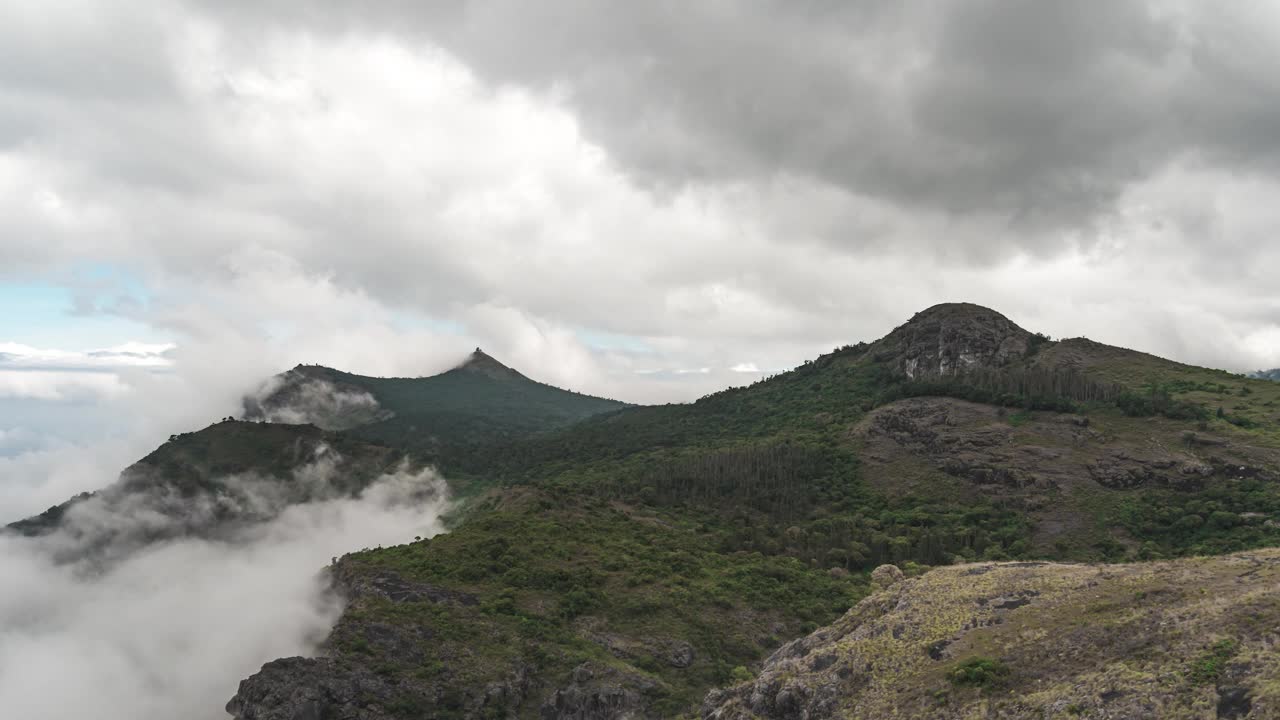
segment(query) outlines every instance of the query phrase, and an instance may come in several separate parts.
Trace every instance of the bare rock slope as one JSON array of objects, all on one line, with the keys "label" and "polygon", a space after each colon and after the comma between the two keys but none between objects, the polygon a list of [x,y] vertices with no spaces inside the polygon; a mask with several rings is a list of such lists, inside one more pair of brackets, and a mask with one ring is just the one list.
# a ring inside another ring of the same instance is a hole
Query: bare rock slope
[{"label": "bare rock slope", "polygon": [[1280,718],[1280,593],[1280,549],[1267,549],[1220,557],[1125,565],[1064,564],[1032,562],[970,564],[937,569],[915,578],[894,582],[863,600],[835,623],[784,646],[767,659],[756,679],[708,694],[703,709],[704,720],[792,720],[826,718]]}]

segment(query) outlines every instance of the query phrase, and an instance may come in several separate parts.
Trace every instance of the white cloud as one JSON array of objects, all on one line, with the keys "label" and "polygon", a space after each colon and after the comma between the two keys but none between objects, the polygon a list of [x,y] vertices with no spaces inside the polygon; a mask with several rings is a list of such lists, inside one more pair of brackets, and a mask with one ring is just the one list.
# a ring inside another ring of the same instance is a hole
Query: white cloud
[{"label": "white cloud", "polygon": [[441,501],[406,503],[404,494],[438,482],[431,473],[386,477],[358,499],[327,500],[291,507],[276,520],[229,541],[178,540],[141,550],[103,571],[55,563],[50,554],[62,540],[0,538],[0,702],[8,714],[33,720],[62,720],[72,717],[130,720],[212,719],[225,717],[222,709],[241,679],[276,657],[313,652],[341,611],[340,599],[330,594],[319,571],[332,557],[362,547],[399,543],[440,532]]},{"label": "white cloud", "polygon": [[705,367],[699,368],[679,368],[674,371],[677,375],[694,374],[705,375],[711,373],[711,368]]},{"label": "white cloud", "polygon": [[[843,343],[873,339],[931,303],[958,300],[984,301],[1036,330],[1123,341],[1181,359],[1238,368],[1280,364],[1276,352],[1257,340],[1277,325],[1275,292],[1263,272],[1276,261],[1268,233],[1280,223],[1265,200],[1276,188],[1263,172],[1236,172],[1218,155],[1188,153],[1119,183],[1077,188],[1107,195],[1109,211],[1065,228],[1029,230],[998,211],[901,202],[903,189],[830,181],[841,169],[808,167],[824,141],[855,151],[858,139],[821,128],[782,137],[736,133],[725,142],[814,143],[775,172],[738,175],[690,170],[685,181],[651,185],[591,108],[580,77],[535,36],[483,48],[435,23],[425,41],[416,18],[321,13],[332,27],[286,16],[277,25],[218,8],[173,3],[143,19],[110,18],[94,10],[47,17],[42,47],[23,45],[26,17],[12,18],[9,47],[42,82],[0,77],[19,142],[0,146],[1,265],[47,276],[73,262],[106,262],[128,267],[148,289],[148,302],[111,307],[182,345],[176,350],[138,353],[137,363],[185,362],[244,385],[298,362],[317,362],[373,374],[418,375],[445,369],[477,344],[536,379],[634,402],[684,401],[733,381],[735,372],[678,373],[673,369],[734,368],[747,356],[756,367],[785,368]],[[789,19],[778,28],[753,14],[728,13],[743,39],[709,66],[770,47],[789,68],[811,52],[824,68],[841,45],[812,47],[775,33],[813,27],[772,4],[766,13]],[[116,82],[81,88],[46,48],[115,47]],[[655,96],[651,142],[679,144],[706,98],[664,110],[660,102],[685,97],[687,77]],[[947,167],[985,158],[954,143],[985,143],[1057,179],[1031,147],[986,137],[983,125],[955,125]],[[882,37],[858,50],[858,75],[904,61]],[[547,62],[509,83],[490,52]],[[574,17],[570,38],[617,30],[606,13]],[[521,9],[496,1],[483,4],[496,16],[465,14],[477,29]],[[623,94],[675,69],[654,67],[654,77],[610,76]],[[1167,329],[1189,318],[1190,298],[1206,316],[1193,322],[1197,340]],[[1074,33],[1062,42],[1121,43],[1153,40]],[[601,349],[582,341],[582,333],[625,337],[629,344]],[[929,47],[977,62],[991,46]],[[640,52],[642,47],[587,44],[588,56]],[[925,165],[890,168],[901,178],[947,173]],[[711,45],[696,44],[670,57],[693,64]],[[920,25],[918,31],[971,32],[976,27]],[[777,107],[765,125],[806,109]],[[984,6],[973,20],[1001,20],[996,8]],[[993,108],[964,107],[967,119],[988,117]],[[993,105],[1014,115],[1020,95]],[[1141,26],[1146,19],[1121,11],[1117,20]],[[750,85],[726,87],[726,97],[741,97]],[[819,35],[870,28],[832,25]],[[869,101],[911,100],[876,92]],[[909,156],[910,145],[894,145],[890,155]],[[1079,171],[1110,173],[1109,161]],[[768,74],[768,92],[788,91]],[[122,49],[122,36],[149,39]],[[973,189],[953,188],[967,205]],[[530,24],[554,18],[534,11]],[[1071,161],[1094,162],[1093,151]]]},{"label": "white cloud", "polygon": [[11,398],[28,398],[54,401],[117,397],[129,391],[127,385],[115,374],[100,372],[70,372],[23,370],[0,370],[0,399]]},{"label": "white cloud", "polygon": [[126,342],[112,347],[79,351],[43,348],[37,348],[14,342],[0,342],[0,368],[40,368],[69,370],[84,369],[109,369],[123,367],[165,367],[171,364],[167,354],[177,346],[171,343],[154,343]]}]

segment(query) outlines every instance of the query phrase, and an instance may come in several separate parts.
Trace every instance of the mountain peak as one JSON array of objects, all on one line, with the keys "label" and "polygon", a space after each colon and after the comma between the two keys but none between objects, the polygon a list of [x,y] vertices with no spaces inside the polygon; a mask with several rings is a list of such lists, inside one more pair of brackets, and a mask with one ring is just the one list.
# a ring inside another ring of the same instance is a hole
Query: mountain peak
[{"label": "mountain peak", "polygon": [[481,348],[477,347],[457,369],[470,372],[482,374],[495,379],[524,379],[523,375],[517,371],[503,364],[484,352]]},{"label": "mountain peak", "polygon": [[970,303],[943,303],[925,309],[875,343],[873,353],[880,360],[889,362],[901,373],[911,378],[951,375],[970,367],[998,367],[1028,354],[1032,335],[1003,315],[986,307]]},{"label": "mountain peak", "polygon": [[1016,327],[1008,318],[995,310],[978,304],[963,302],[952,302],[933,305],[915,314],[906,324],[937,321],[942,320],[958,322],[1007,323]]}]

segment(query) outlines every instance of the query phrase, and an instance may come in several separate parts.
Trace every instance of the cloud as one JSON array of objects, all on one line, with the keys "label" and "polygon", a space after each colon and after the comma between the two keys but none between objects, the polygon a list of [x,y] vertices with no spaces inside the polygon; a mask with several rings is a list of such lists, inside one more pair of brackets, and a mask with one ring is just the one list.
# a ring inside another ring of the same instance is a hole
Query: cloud
[{"label": "cloud", "polygon": [[[254,3],[252,11],[292,28],[302,24],[323,32],[384,31],[418,35],[447,49],[488,80],[553,91],[566,99],[590,136],[635,171],[673,184],[794,175],[917,211],[999,216],[1015,224],[1014,246],[1058,245],[1055,233],[1032,232],[1043,227],[1073,228],[1111,210],[1125,188],[1188,152],[1221,157],[1254,169],[1275,170],[1271,133],[1280,105],[1259,83],[1276,59],[1277,12],[1261,5],[1208,10],[1193,4],[1124,0],[1099,8],[1057,4],[1009,5],[1001,2],[795,3],[781,1],[691,7],[669,3],[578,3],[534,7],[510,0],[431,3],[383,3],[375,12],[354,3],[326,4],[322,14],[312,2]],[[860,247],[855,236],[840,241]]]},{"label": "cloud", "polygon": [[0,370],[0,399],[13,398],[30,398],[44,400],[71,400],[89,397],[113,397],[126,392],[126,387],[116,375],[107,373],[36,371],[14,371]]},{"label": "cloud", "polygon": [[176,347],[171,343],[151,343],[127,342],[113,347],[83,351],[72,351],[32,347],[18,343],[0,342],[0,368],[39,368],[65,370],[108,369],[122,367],[164,367],[171,363],[165,355]]},{"label": "cloud", "polygon": [[114,370],[130,368],[164,368],[172,363],[166,355],[176,347],[171,344],[154,344],[131,342],[108,348],[85,351],[71,351],[32,347],[16,343],[0,343],[0,400],[25,398],[52,401],[78,401],[115,398],[129,391],[129,386]]},{"label": "cloud", "polygon": [[[747,356],[761,368],[788,367],[838,345],[876,337],[931,303],[956,300],[984,301],[1037,330],[1143,342],[1142,349],[1237,369],[1280,363],[1260,337],[1278,324],[1275,286],[1262,277],[1280,221],[1259,200],[1277,192],[1273,98],[1267,85],[1279,31],[1274,13],[1256,6],[1208,12],[1192,4],[1111,3],[1103,10],[995,3],[760,3],[690,7],[659,3],[523,4],[502,0],[364,5],[283,0],[253,4],[170,2],[130,20],[86,6],[25,7],[0,24],[8,64],[0,88],[10,141],[0,151],[0,273],[63,283],[70,263],[95,262],[124,267],[147,290],[131,303],[78,287],[90,312],[121,314],[173,340],[190,363],[245,384],[303,361],[374,374],[418,375],[443,369],[477,344],[534,378],[631,401],[687,400],[733,381],[734,373],[643,374],[651,368],[731,368]],[[1195,324],[1199,343],[1173,334],[1190,296],[1213,318]],[[605,348],[591,338],[626,338]]]},{"label": "cloud", "polygon": [[245,419],[288,424],[312,424],[328,430],[342,430],[386,419],[395,414],[381,407],[376,398],[368,392],[352,387],[339,387],[329,381],[308,376],[303,372],[292,370],[282,375],[273,377],[245,399]]},{"label": "cloud", "polygon": [[[78,716],[128,720],[225,717],[222,708],[240,680],[273,658],[314,652],[341,611],[341,601],[329,591],[320,570],[332,557],[362,547],[398,543],[439,532],[443,500],[437,475],[427,471],[386,476],[357,497],[320,499],[286,508],[274,520],[220,539],[176,539],[127,552],[107,566],[57,562],[56,555],[78,539],[68,530],[43,539],[0,537],[0,696],[7,711],[24,718],[56,720]],[[161,517],[153,514],[112,514],[87,508],[73,519],[81,532],[108,522],[116,530],[144,521],[153,529]],[[423,502],[422,492],[433,494],[434,500]]]}]

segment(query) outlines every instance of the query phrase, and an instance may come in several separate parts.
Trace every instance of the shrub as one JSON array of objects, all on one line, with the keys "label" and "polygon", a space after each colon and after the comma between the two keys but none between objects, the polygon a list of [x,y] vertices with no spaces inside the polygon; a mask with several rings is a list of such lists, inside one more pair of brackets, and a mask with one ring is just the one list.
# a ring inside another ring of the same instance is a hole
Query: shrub
[{"label": "shrub", "polygon": [[958,686],[981,687],[987,687],[996,683],[1008,675],[1010,671],[1007,665],[997,659],[981,657],[976,657],[959,664],[948,673],[949,681]]},{"label": "shrub", "polygon": [[1203,655],[1193,663],[1188,674],[1189,680],[1195,685],[1206,685],[1215,683],[1223,672],[1227,663],[1236,653],[1238,649],[1235,639],[1226,638],[1217,642]]}]

